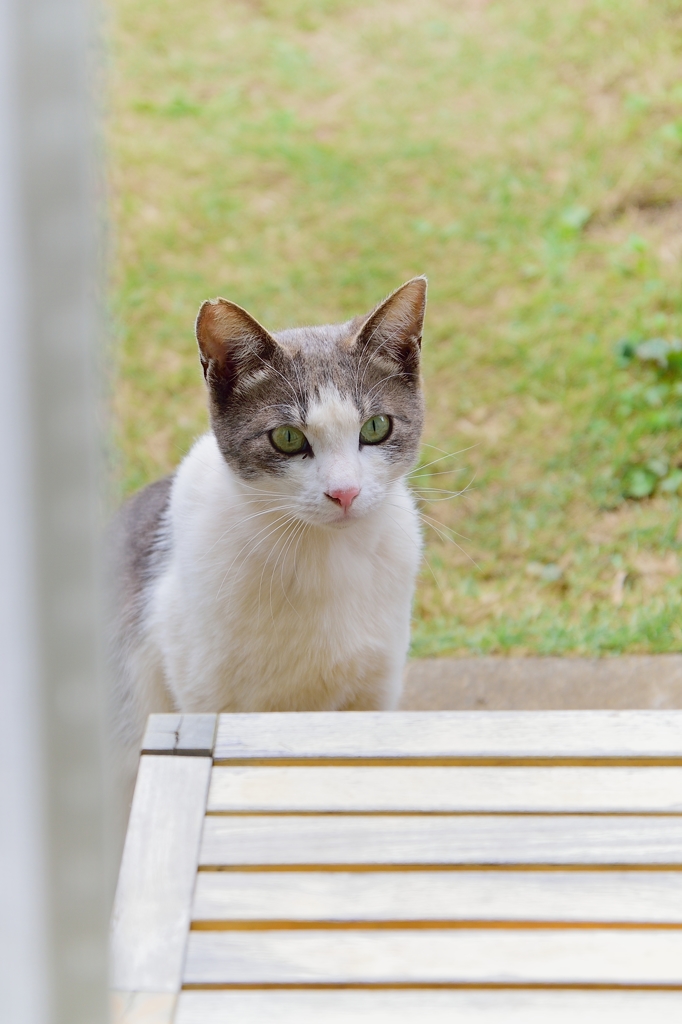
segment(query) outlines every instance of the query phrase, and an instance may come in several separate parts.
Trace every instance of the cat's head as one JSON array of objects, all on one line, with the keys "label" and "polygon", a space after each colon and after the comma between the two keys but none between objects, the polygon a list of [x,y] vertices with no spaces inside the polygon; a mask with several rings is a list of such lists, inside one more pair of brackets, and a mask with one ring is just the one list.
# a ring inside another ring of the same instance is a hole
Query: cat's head
[{"label": "cat's head", "polygon": [[197,318],[196,333],[209,396],[212,428],[225,460],[257,497],[289,508],[295,517],[313,524],[346,525],[364,516],[383,502],[392,483],[411,469],[417,460],[423,420],[423,403],[420,374],[420,349],[426,297],[426,279],[420,276],[407,282],[368,314],[342,324],[293,329],[271,334],[238,305],[221,298],[203,303]]}]

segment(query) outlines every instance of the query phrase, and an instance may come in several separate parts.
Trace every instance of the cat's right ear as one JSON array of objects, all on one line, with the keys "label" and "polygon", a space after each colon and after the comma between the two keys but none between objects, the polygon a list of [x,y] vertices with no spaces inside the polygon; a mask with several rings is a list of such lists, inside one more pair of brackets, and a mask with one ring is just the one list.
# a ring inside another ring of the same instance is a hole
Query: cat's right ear
[{"label": "cat's right ear", "polygon": [[241,378],[255,372],[271,359],[278,347],[277,342],[246,310],[234,303],[222,298],[204,301],[199,311],[196,322],[196,334],[204,376],[209,387],[219,401],[227,398]]}]

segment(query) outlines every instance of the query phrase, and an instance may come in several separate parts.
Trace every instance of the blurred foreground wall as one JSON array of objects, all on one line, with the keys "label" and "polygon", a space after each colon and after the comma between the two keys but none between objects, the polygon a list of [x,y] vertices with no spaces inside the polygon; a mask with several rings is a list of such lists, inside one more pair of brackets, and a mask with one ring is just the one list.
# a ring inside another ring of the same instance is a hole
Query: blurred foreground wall
[{"label": "blurred foreground wall", "polygon": [[99,334],[96,297],[97,277],[93,110],[90,88],[93,14],[84,0],[0,0],[0,1020],[5,1024],[98,1024],[106,1020],[106,896],[101,675],[98,669],[96,560],[97,480],[97,392],[93,370]]}]

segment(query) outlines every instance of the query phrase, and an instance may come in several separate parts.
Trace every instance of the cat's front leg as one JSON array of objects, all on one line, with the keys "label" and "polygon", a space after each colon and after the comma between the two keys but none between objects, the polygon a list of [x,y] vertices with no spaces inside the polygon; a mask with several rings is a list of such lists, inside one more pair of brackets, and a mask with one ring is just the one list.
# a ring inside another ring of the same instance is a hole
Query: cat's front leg
[{"label": "cat's front leg", "polygon": [[342,711],[389,711],[397,709],[403,689],[403,671],[399,670],[379,681],[373,681],[371,685],[367,685],[358,691],[338,709]]}]

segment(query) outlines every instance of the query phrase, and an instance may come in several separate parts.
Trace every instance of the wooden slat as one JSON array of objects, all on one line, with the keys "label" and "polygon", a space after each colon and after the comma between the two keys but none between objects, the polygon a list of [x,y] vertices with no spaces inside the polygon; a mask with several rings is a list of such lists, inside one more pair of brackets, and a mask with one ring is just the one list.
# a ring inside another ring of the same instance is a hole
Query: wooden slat
[{"label": "wooden slat", "polygon": [[206,818],[199,863],[204,866],[291,865],[429,865],[539,864],[682,865],[682,821],[679,817],[521,816],[334,816],[210,816]]},{"label": "wooden slat", "polygon": [[180,995],[175,1024],[264,1024],[269,1021],[281,1024],[454,1024],[576,1024],[678,1024],[682,1019],[682,992],[552,991],[361,991],[345,990],[323,991],[276,991],[185,991]]},{"label": "wooden slat", "polygon": [[112,917],[111,954],[111,984],[114,991],[170,993],[177,991],[190,917],[191,901],[211,767],[210,758],[147,756],[141,758]]},{"label": "wooden slat", "polygon": [[653,760],[682,762],[682,711],[485,712],[382,712],[233,714],[220,716],[214,755],[216,761],[249,760],[431,759],[436,760],[574,759],[579,760]]},{"label": "wooden slat", "polygon": [[682,986],[682,932],[633,930],[489,929],[418,930],[400,929],[375,931],[357,930],[335,931],[311,930],[231,932],[227,931],[191,931],[182,982],[186,985],[229,984],[336,984],[477,984],[518,985],[539,984],[572,985]]},{"label": "wooden slat", "polygon": [[199,872],[192,911],[193,920],[215,927],[221,923],[248,922],[256,926],[263,922],[311,923],[415,921],[472,921],[642,923],[664,923],[682,925],[682,872],[542,871],[437,871],[397,872]]},{"label": "wooden slat", "polygon": [[214,714],[153,714],[149,716],[141,750],[142,754],[172,754],[190,756],[212,756],[218,715]]},{"label": "wooden slat", "polygon": [[500,811],[513,812],[607,812],[654,813],[682,812],[682,767],[642,768],[407,767],[217,767],[213,770],[207,809],[213,812],[299,812],[314,811],[355,812],[392,811],[432,812]]}]

